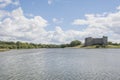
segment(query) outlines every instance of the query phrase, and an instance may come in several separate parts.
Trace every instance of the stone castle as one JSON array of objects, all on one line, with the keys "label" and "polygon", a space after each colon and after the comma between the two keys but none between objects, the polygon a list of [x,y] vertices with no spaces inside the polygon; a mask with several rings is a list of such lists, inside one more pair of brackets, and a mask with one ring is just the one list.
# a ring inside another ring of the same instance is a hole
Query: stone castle
[{"label": "stone castle", "polygon": [[93,38],[91,37],[85,38],[85,46],[100,45],[107,45],[108,39],[106,36],[103,36],[103,38]]}]

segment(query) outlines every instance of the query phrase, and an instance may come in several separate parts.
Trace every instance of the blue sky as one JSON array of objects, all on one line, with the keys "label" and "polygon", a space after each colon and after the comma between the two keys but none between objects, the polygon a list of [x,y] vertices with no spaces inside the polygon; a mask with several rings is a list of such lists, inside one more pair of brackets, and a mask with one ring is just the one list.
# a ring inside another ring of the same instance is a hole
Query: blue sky
[{"label": "blue sky", "polygon": [[93,1],[84,0],[80,1],[82,0],[50,0],[51,2],[51,4],[48,4],[48,0],[20,0],[21,8],[22,6],[23,11],[27,14],[39,15],[48,20],[51,24],[49,28],[46,29],[50,30],[55,28],[53,27],[58,24],[53,24],[52,21],[53,18],[57,18],[59,19],[63,18],[64,22],[58,25],[60,25],[65,30],[70,29],[74,29],[78,30],[79,29],[80,31],[81,27],[78,27],[71,25],[71,21],[72,23],[73,19],[80,18],[85,18],[84,15],[87,14],[93,14],[97,13],[98,14],[106,12],[114,12],[117,5],[118,7],[120,3],[120,1],[118,0],[91,0]]},{"label": "blue sky", "polygon": [[[91,36],[92,37],[97,37],[108,36],[110,41],[119,42],[120,42],[120,38],[116,37],[119,35],[120,25],[119,27],[120,21],[120,1],[118,0],[94,0],[90,1],[86,0],[0,0],[0,28],[3,32],[0,33],[0,39],[10,41],[10,40],[15,41],[22,41],[40,43],[67,43],[75,39],[77,39],[83,41],[85,37]],[[41,37],[37,39],[36,40],[37,37]],[[15,35],[15,34],[19,34],[20,35]]]}]

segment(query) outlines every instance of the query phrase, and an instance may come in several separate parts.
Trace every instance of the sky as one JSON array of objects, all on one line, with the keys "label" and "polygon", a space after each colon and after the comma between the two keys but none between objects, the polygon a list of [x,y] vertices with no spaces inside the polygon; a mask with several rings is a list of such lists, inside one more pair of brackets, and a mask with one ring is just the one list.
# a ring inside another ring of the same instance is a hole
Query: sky
[{"label": "sky", "polygon": [[119,38],[120,32],[120,0],[94,0],[90,1],[86,0],[0,0],[0,40],[9,41],[19,41],[36,43],[55,44],[59,44],[68,43],[72,41],[73,40],[79,40],[83,42],[86,37],[97,37],[108,36],[109,41],[116,42],[120,42],[120,36]]}]

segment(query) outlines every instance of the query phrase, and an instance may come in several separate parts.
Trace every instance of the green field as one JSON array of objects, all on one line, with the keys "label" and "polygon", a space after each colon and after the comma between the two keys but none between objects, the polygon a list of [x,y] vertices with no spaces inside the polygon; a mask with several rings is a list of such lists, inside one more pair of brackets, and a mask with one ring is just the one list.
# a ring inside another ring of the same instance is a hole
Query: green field
[{"label": "green field", "polygon": [[84,47],[83,45],[77,45],[79,46],[69,47],[70,48],[83,48],[87,49],[100,48],[117,48],[115,49],[120,48],[120,45],[110,45],[104,46],[96,45]]}]

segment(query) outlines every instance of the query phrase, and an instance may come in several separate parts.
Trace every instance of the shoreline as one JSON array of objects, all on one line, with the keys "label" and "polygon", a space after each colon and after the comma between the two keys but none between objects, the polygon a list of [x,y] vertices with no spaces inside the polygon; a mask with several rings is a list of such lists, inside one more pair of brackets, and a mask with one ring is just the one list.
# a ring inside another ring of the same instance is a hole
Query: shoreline
[{"label": "shoreline", "polygon": [[104,46],[96,45],[90,46],[86,46],[86,47],[82,45],[77,45],[79,46],[69,47],[65,47],[68,48],[77,48],[90,49],[120,49],[120,44],[119,46],[115,45],[110,45]]},{"label": "shoreline", "polygon": [[[77,45],[79,46],[70,47],[66,47],[64,48],[75,49],[120,49],[120,46],[108,45],[104,47],[100,46],[98,48],[98,45],[91,46],[83,47],[83,45]],[[26,49],[28,48],[15,49],[8,49],[4,48],[6,49],[0,49],[0,53],[1,52],[12,50],[19,50]],[[29,48],[32,49],[59,49],[57,48]],[[60,49],[62,49],[61,47]]]},{"label": "shoreline", "polygon": [[0,49],[0,52],[9,51],[11,49]]}]

